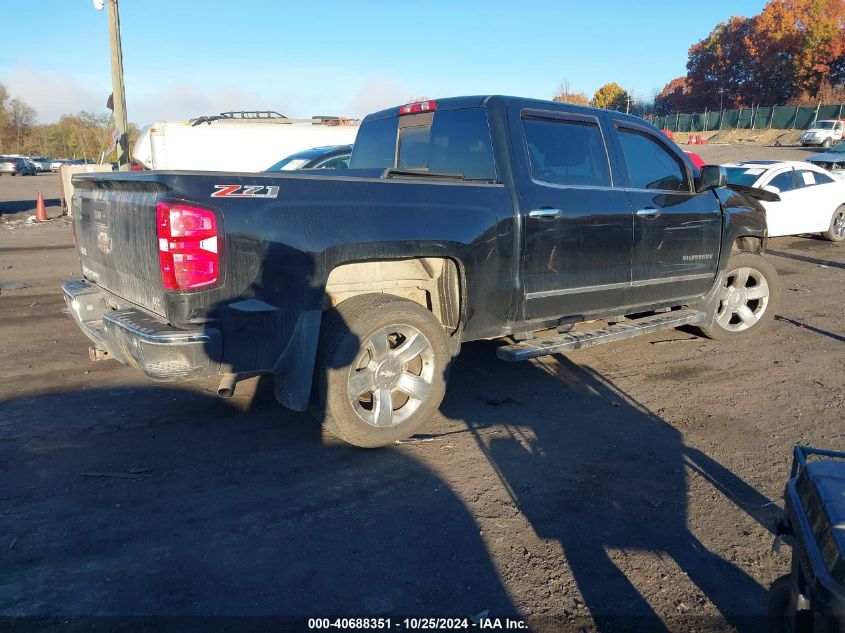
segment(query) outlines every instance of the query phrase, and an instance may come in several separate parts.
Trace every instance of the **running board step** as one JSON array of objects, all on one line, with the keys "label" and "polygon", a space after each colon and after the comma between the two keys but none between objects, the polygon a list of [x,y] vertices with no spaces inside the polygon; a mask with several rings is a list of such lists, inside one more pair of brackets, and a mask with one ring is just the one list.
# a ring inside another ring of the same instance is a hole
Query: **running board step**
[{"label": "running board step", "polygon": [[540,337],[497,348],[497,355],[500,359],[508,361],[520,361],[547,355],[565,352],[634,337],[684,325],[700,323],[707,319],[704,312],[689,309],[661,313],[637,319],[624,321],[601,329],[573,331],[548,337]]}]

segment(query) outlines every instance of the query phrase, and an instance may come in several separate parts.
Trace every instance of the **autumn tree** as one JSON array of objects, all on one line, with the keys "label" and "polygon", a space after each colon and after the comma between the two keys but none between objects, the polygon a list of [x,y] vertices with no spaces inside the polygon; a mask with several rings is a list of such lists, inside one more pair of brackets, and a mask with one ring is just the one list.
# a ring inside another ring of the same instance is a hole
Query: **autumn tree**
[{"label": "autumn tree", "polygon": [[[695,44],[690,48],[687,66],[688,71],[686,89],[689,98],[686,102],[694,109],[718,109],[721,104],[725,107],[746,106],[768,100],[784,100],[784,95],[776,96],[761,89],[758,65],[748,44],[753,28],[753,18],[733,17],[726,22],[718,24],[705,39]],[[781,84],[777,81],[770,81],[766,85],[776,87]]]},{"label": "autumn tree", "polygon": [[593,100],[593,105],[600,108],[625,111],[628,103],[629,96],[625,90],[615,82],[603,84],[595,93]]},{"label": "autumn tree", "polygon": [[823,86],[839,84],[845,81],[845,2],[841,0],[770,0],[759,16],[755,17],[748,41],[749,49],[758,66],[758,83],[765,89],[775,82],[786,82],[791,96],[800,94],[815,95]]},{"label": "autumn tree", "polygon": [[[687,68],[686,84],[679,92],[676,86],[667,85],[662,101],[663,105],[674,100],[673,109],[689,111],[707,108],[716,109],[723,103],[725,107],[780,104],[799,97],[817,97],[822,90],[845,83],[845,2],[841,0],[769,0],[760,14],[751,18],[735,17],[716,26],[707,37],[690,47]],[[677,107],[679,100],[684,107]]]},{"label": "autumn tree", "polygon": [[687,77],[684,76],[672,79],[654,99],[654,108],[657,115],[665,115],[674,112],[685,112],[694,109],[693,102],[690,92],[689,81]]},{"label": "autumn tree", "polygon": [[570,88],[568,80],[564,79],[553,99],[553,101],[587,106],[591,105],[589,98],[586,93],[580,92],[573,92]]}]

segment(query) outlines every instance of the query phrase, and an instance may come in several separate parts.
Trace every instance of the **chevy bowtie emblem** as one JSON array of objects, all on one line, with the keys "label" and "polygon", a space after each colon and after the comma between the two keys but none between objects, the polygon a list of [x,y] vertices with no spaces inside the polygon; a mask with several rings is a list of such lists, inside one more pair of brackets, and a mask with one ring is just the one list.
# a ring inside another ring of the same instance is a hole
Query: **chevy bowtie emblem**
[{"label": "chevy bowtie emblem", "polygon": [[97,235],[97,243],[98,247],[103,253],[108,254],[112,251],[112,241],[110,235],[105,231],[99,231]]}]

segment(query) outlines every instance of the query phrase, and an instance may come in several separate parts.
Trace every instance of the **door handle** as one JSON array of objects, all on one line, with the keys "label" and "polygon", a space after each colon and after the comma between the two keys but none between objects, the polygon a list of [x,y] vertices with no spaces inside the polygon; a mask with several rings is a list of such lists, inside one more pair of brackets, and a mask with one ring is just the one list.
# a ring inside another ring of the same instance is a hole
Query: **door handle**
[{"label": "door handle", "polygon": [[532,210],[528,213],[528,217],[531,218],[543,220],[550,220],[559,218],[563,214],[561,210],[554,208],[545,208],[536,209]]},{"label": "door handle", "polygon": [[650,208],[646,208],[640,209],[636,211],[636,216],[645,218],[646,219],[652,219],[660,216],[661,214],[660,210],[656,208]]}]

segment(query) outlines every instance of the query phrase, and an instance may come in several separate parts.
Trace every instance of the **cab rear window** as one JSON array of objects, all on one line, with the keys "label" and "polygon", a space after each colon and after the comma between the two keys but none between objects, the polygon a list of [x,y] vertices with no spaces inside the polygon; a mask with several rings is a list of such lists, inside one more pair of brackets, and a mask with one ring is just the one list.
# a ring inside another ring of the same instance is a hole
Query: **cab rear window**
[{"label": "cab rear window", "polygon": [[482,108],[467,108],[379,120],[366,123],[360,129],[353,149],[350,168],[397,168],[459,175],[465,179],[491,181],[497,179],[486,114]]}]

